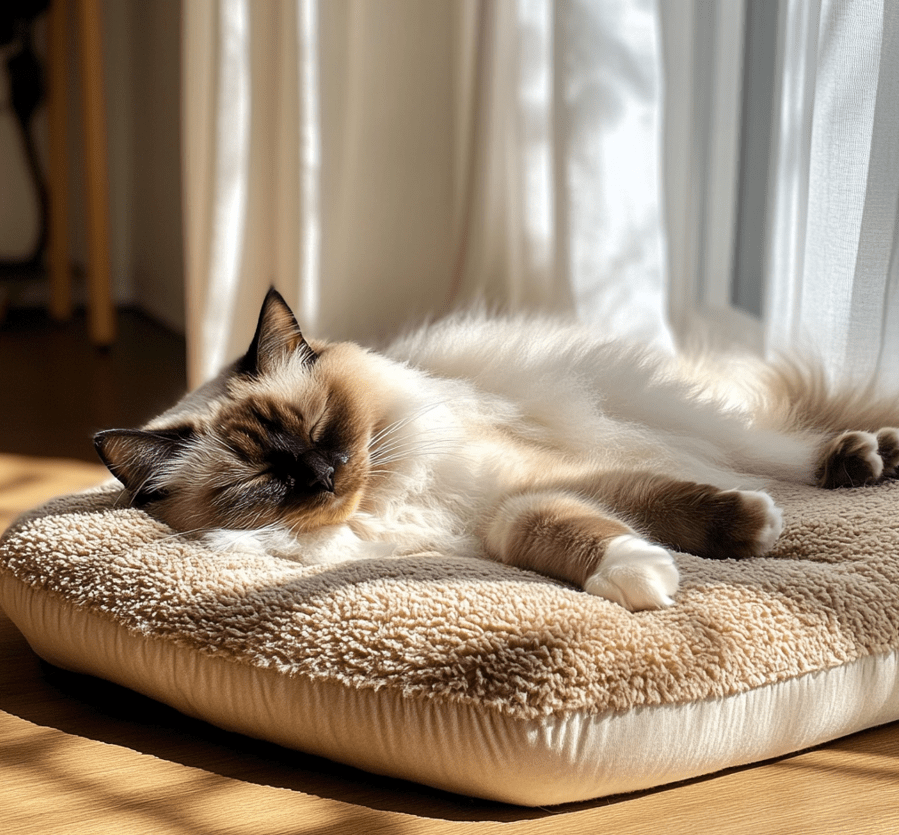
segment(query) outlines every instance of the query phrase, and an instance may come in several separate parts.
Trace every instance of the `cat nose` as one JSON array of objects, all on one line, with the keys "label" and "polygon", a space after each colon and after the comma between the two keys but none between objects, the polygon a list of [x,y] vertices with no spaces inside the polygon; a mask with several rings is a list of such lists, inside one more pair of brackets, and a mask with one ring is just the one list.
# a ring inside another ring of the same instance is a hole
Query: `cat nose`
[{"label": "cat nose", "polygon": [[335,471],[335,467],[322,454],[315,451],[311,451],[306,453],[303,457],[304,462],[309,469],[310,473],[310,477],[307,483],[310,488],[323,490],[332,493],[334,492],[334,483],[333,478]]},{"label": "cat nose", "polygon": [[334,470],[333,466],[329,466],[321,472],[316,474],[316,478],[311,482],[310,487],[320,486],[327,492],[333,493],[334,489],[333,478]]}]

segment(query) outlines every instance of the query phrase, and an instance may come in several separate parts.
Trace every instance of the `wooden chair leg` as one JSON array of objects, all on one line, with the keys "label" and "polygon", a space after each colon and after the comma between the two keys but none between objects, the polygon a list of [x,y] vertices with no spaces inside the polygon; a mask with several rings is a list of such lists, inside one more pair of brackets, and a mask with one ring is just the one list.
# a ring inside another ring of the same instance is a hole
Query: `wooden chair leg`
[{"label": "wooden chair leg", "polygon": [[70,319],[72,312],[71,274],[69,251],[67,109],[66,98],[67,76],[67,0],[55,0],[50,4],[48,23],[48,83],[47,87],[49,163],[48,168],[49,215],[48,242],[48,258],[50,293],[50,316],[58,320]]},{"label": "wooden chair leg", "polygon": [[102,346],[109,346],[115,339],[115,315],[111,294],[111,271],[110,252],[108,158],[102,48],[101,11],[99,0],[76,0],[80,46],[82,92],[85,140],[85,166],[87,201],[88,247],[89,332],[93,343]]}]

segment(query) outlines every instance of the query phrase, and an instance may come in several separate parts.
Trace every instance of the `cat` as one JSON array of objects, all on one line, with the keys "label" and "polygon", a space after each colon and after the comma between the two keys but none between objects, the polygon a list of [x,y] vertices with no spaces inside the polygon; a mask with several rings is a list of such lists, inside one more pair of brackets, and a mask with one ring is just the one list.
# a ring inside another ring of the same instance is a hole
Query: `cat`
[{"label": "cat", "polygon": [[126,499],[186,536],[200,536],[212,548],[269,553],[311,564],[426,552],[488,558],[548,575],[634,611],[671,607],[680,579],[671,550],[712,558],[745,558],[767,554],[783,530],[782,513],[763,488],[775,480],[787,480],[831,488],[860,486],[897,476],[899,432],[889,424],[896,405],[863,389],[833,395],[821,374],[794,363],[767,364],[745,359],[732,369],[601,340],[581,326],[548,318],[457,315],[400,338],[380,354],[352,343],[305,339],[291,310],[274,288],[263,303],[254,337],[245,355],[141,429],[107,429],[94,437],[99,456],[123,486]]}]

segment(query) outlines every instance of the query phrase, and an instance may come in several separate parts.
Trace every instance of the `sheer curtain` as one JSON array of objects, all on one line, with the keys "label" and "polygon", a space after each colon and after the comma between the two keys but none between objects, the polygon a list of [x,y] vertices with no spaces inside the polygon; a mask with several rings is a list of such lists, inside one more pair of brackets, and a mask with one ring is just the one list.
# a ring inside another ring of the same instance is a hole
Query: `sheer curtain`
[{"label": "sheer curtain", "polygon": [[185,0],[183,109],[189,365],[192,384],[200,383],[249,342],[260,298],[272,282],[283,292],[308,332],[331,337],[375,341],[420,318],[479,301],[501,308],[570,310],[605,333],[672,345],[666,321],[666,265],[661,193],[661,55],[658,10],[653,0],[464,0],[437,4],[410,0]]},{"label": "sheer curtain", "polygon": [[[670,313],[673,327],[682,342],[698,331],[716,341],[746,345],[769,355],[797,349],[822,359],[832,379],[876,380],[895,389],[899,383],[899,72],[899,4],[883,0],[668,0],[661,3],[666,85],[665,158]],[[754,283],[754,294],[742,292]]]},{"label": "sheer curtain", "polygon": [[889,0],[790,0],[783,4],[781,32],[783,54],[777,143],[774,151],[767,334],[771,350],[800,343],[824,357],[833,376],[847,375],[860,379],[875,375],[894,390],[899,384],[899,125],[899,5]]},{"label": "sheer curtain", "polygon": [[465,214],[460,231],[460,259],[454,288],[511,305],[571,311],[610,334],[671,346],[671,337],[665,321],[665,244],[661,204],[661,53],[658,11],[653,0],[578,0],[563,3],[534,1],[478,4],[478,65],[472,100],[461,111],[471,118],[467,188],[460,203]]},{"label": "sheer curtain", "polygon": [[[184,135],[189,368],[196,384],[248,344],[259,300],[270,283],[279,286],[309,333],[371,342],[387,336],[412,321],[480,300],[501,308],[568,310],[607,334],[671,345],[701,330],[772,352],[799,345],[822,356],[833,374],[896,380],[899,373],[899,5],[888,0],[773,0],[764,7],[774,62],[758,51],[751,0],[326,0],[184,0]],[[760,311],[741,310],[735,279],[756,285]],[[756,74],[761,65],[773,81],[760,100]]]},{"label": "sheer curtain", "polygon": [[275,284],[295,309],[308,332],[335,337],[370,338],[398,326],[405,317],[425,309],[427,299],[449,284],[453,190],[453,141],[451,55],[453,33],[451,4],[406,2],[351,3],[338,0],[185,0],[183,50],[185,71],[183,100],[189,375],[198,384],[248,344],[261,300],[269,284]]}]

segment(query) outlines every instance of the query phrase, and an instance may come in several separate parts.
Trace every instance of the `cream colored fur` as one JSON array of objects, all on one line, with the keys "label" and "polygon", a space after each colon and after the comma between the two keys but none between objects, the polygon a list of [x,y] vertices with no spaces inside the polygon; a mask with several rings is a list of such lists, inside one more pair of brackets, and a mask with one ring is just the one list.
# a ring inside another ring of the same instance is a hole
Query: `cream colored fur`
[{"label": "cream colored fur", "polygon": [[[864,393],[835,394],[824,388],[821,375],[794,364],[779,369],[744,359],[737,377],[707,359],[693,362],[607,341],[580,326],[555,320],[464,315],[425,327],[376,354],[351,344],[306,343],[284,302],[266,302],[249,356],[147,426],[147,430],[191,430],[133,491],[156,491],[150,510],[177,529],[202,534],[214,548],[279,554],[309,564],[425,552],[462,556],[478,554],[547,573],[634,609],[669,606],[677,587],[677,569],[665,546],[701,549],[706,525],[712,535],[722,513],[734,514],[735,542],[733,556],[761,555],[772,547],[782,527],[781,513],[761,489],[780,480],[812,485],[820,475],[822,451],[831,443],[837,464],[849,455],[880,461],[877,444],[856,433],[845,443],[833,440],[836,429],[878,429],[893,422],[888,400],[862,410],[869,426],[854,425],[849,412],[864,405]],[[288,435],[316,451],[332,424],[340,428],[340,455],[330,449],[336,486],[290,508],[243,499],[261,483],[271,492],[264,448],[241,452],[244,436]],[[696,513],[697,536],[668,535],[665,518],[646,521],[640,503],[657,503],[663,514]],[[135,464],[116,436],[106,440],[105,458],[119,477]],[[644,484],[637,499],[627,493],[629,473]]]}]

